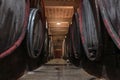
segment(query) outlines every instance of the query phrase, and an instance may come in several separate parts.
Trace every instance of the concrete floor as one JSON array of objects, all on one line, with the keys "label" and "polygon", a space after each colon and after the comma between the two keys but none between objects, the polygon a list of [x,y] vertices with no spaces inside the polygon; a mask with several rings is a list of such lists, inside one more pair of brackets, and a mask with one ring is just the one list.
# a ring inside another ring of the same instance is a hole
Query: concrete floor
[{"label": "concrete floor", "polygon": [[[57,64],[62,62],[60,61],[63,61],[62,63],[65,64],[67,63],[65,61],[61,60],[57,59],[55,60],[53,60],[47,63],[47,65],[44,65],[37,69],[31,72],[28,72],[19,79],[17,80],[104,80],[102,79],[98,79],[91,75],[90,75],[83,70],[82,68],[78,68],[74,66],[70,65],[61,65]],[[54,63],[53,65],[51,64]]]}]

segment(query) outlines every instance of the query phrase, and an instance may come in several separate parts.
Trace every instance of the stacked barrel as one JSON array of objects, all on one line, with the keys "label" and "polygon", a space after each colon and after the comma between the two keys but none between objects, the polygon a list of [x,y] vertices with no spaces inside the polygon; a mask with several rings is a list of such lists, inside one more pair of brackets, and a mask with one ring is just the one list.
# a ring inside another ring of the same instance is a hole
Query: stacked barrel
[{"label": "stacked barrel", "polygon": [[118,0],[79,0],[79,6],[78,10],[75,9],[72,20],[72,24],[70,24],[67,36],[65,39],[64,44],[65,49],[64,50],[64,54],[69,61],[76,66],[80,66],[89,73],[94,75],[98,77],[104,77],[109,79],[110,80],[118,80],[120,79],[119,75],[120,71],[120,62],[119,64],[120,56],[120,13],[120,1]]},{"label": "stacked barrel", "polygon": [[81,53],[83,52],[81,40],[80,36],[79,25],[78,13],[76,12],[75,12],[72,19],[72,24],[70,24],[69,28],[68,33],[64,42],[64,52],[63,50],[64,54],[64,57],[66,60],[65,56],[66,57],[70,60],[70,62],[77,66],[80,66]]},{"label": "stacked barrel", "polygon": [[[67,60],[68,59],[73,64],[78,67],[81,67],[89,73],[98,77],[104,77],[110,80],[120,80],[120,61],[119,63],[120,57],[120,4],[120,0],[79,0],[79,8],[75,10],[72,18],[72,22],[69,26],[68,34],[66,36],[63,43],[63,59]],[[46,23],[44,7],[44,3],[43,0],[0,0],[0,80],[15,80],[21,76],[23,75],[26,70],[33,70],[37,68],[49,60],[53,58],[54,58],[53,53],[53,47],[52,40],[48,38],[48,32]]]},{"label": "stacked barrel", "polygon": [[45,14],[44,9],[44,4],[43,0],[0,0],[0,80],[15,80],[21,76],[23,75],[26,70],[33,70],[37,68],[46,62],[47,62],[48,52],[48,34],[46,24]]}]

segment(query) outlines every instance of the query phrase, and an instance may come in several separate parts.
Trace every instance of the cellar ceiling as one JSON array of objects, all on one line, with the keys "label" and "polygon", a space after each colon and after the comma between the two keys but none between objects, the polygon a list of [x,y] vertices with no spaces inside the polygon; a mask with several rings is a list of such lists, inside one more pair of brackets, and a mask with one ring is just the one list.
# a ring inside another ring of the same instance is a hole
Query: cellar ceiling
[{"label": "cellar ceiling", "polygon": [[69,24],[71,24],[72,16],[74,12],[74,9],[77,5],[76,6],[77,0],[45,0],[45,13],[48,24],[48,30],[49,36],[51,39],[53,43],[55,49],[57,50],[61,50],[62,46],[62,43],[68,31]]}]

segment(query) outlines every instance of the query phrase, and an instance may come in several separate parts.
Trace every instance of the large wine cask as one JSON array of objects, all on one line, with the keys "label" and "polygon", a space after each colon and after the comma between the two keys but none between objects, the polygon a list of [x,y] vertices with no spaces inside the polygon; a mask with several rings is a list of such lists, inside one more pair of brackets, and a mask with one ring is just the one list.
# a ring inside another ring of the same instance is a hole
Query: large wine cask
[{"label": "large wine cask", "polygon": [[67,48],[68,46],[68,55],[70,62],[76,66],[80,67],[81,63],[80,65],[81,61],[81,58],[83,57],[81,57],[84,52],[83,53],[83,48],[82,44],[81,39],[79,28],[79,18],[78,13],[76,10],[75,13],[73,15],[72,20],[72,24],[70,25],[67,38],[69,39],[66,40],[68,44]]},{"label": "large wine cask", "polygon": [[42,20],[42,11],[39,9],[35,8],[31,8],[31,9],[29,17],[28,27],[27,30],[26,41],[25,41],[27,45],[26,46],[26,51],[27,49],[26,53],[28,53],[27,61],[28,65],[28,70],[32,70],[38,68],[40,66],[42,61],[41,60],[42,57],[45,57],[42,55],[46,54],[44,49],[45,43],[45,39],[47,36],[45,38],[45,33],[47,32],[46,27],[43,21]]},{"label": "large wine cask", "polygon": [[105,72],[103,76],[109,78],[109,80],[119,80],[120,78],[119,73],[120,75],[120,62],[119,64],[120,56],[120,13],[119,15],[120,11],[120,1],[118,0],[98,0],[98,4],[100,11],[101,17],[102,27],[101,25],[102,29],[102,34],[104,35],[103,37],[104,47],[103,45],[104,51],[103,55],[104,54],[102,59],[104,66],[103,71]]},{"label": "large wine cask", "polygon": [[79,18],[80,28],[80,32],[82,40],[82,42],[84,49],[85,52],[87,57],[88,57],[89,60],[94,61],[94,60],[98,60],[100,56],[102,51],[102,47],[101,44],[102,46],[101,33],[101,29],[99,21],[99,12],[98,7],[96,1],[97,0],[90,1],[92,0],[83,0],[83,1],[81,0],[80,4],[79,13]]},{"label": "large wine cask", "polygon": [[82,66],[84,70],[88,72],[88,73],[98,77],[101,77],[102,75],[102,69],[103,65],[101,60],[102,58],[101,56],[103,52],[102,42],[101,27],[100,23],[99,20],[100,22],[99,11],[97,1],[98,0],[80,0],[79,11],[79,24],[81,25],[79,25],[81,40],[82,38],[82,43],[84,50],[85,54],[83,54],[81,61]]},{"label": "large wine cask", "polygon": [[105,24],[105,28],[106,28],[108,33],[114,42],[116,46],[120,49],[120,13],[119,15],[120,11],[120,1],[118,0],[100,0],[98,1],[100,10],[104,24]]},{"label": "large wine cask", "polygon": [[28,25],[26,38],[25,43],[27,44],[26,47],[26,53],[28,54],[27,57],[27,67],[29,71],[30,69],[30,71],[35,69],[39,67],[47,61],[48,52],[47,48],[48,50],[48,35],[46,27],[46,22],[44,8],[44,4],[43,0],[30,0],[30,4],[31,10],[30,12]]},{"label": "large wine cask", "polygon": [[27,28],[27,24],[29,13],[29,0],[0,0],[0,80],[14,80],[21,76],[24,72],[26,68],[26,63],[24,49],[25,48],[21,47],[21,44],[25,36],[25,35]]}]

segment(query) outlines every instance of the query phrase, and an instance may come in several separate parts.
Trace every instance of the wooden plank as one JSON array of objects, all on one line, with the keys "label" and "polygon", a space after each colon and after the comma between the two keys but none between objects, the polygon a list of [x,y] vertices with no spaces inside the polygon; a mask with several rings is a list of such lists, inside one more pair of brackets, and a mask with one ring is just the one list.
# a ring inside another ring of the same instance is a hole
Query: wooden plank
[{"label": "wooden plank", "polygon": [[74,7],[72,6],[45,6],[45,9],[50,8],[56,8],[69,9],[74,9]]},{"label": "wooden plank", "polygon": [[73,17],[69,18],[47,18],[47,21],[50,23],[63,22],[69,22],[67,23],[71,22],[72,18]]},{"label": "wooden plank", "polygon": [[56,23],[51,23],[50,22],[49,27],[69,27],[69,23],[67,22],[68,23],[62,22],[61,25],[56,25]]},{"label": "wooden plank", "polygon": [[67,6],[65,5],[70,6],[74,6],[75,5],[75,1],[71,0],[67,1],[68,0],[45,0],[45,5],[48,6]]}]

